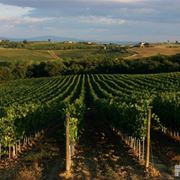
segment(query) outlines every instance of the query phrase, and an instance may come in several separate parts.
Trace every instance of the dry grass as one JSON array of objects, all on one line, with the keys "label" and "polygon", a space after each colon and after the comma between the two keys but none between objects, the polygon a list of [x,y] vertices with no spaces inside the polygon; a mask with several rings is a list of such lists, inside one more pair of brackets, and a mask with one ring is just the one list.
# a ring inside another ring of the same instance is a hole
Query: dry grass
[{"label": "dry grass", "polygon": [[26,62],[32,61],[36,62],[48,60],[51,60],[52,58],[47,51],[39,50],[33,50],[23,49],[7,48],[0,48],[0,61],[8,61],[12,62],[16,61],[20,62],[18,61],[28,61]]},{"label": "dry grass", "polygon": [[151,165],[150,166],[148,170],[151,176],[154,177],[160,177],[161,175],[159,171]]},{"label": "dry grass", "polygon": [[129,51],[134,53],[134,55],[129,56],[124,59],[134,59],[153,56],[160,54],[163,55],[174,55],[178,53],[180,53],[180,45],[173,46],[169,45],[155,45],[151,47],[146,47],[142,48],[136,47],[128,49]]},{"label": "dry grass", "polygon": [[24,167],[17,175],[16,179],[19,180],[37,180],[41,178],[42,176],[42,172],[43,170],[41,166],[36,162],[37,163],[32,164],[34,165],[30,167]]}]

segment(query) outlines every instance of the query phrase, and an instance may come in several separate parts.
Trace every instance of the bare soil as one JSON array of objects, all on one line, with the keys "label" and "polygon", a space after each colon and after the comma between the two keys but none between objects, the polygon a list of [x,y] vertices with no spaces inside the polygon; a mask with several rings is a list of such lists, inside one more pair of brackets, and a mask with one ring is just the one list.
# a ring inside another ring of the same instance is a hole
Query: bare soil
[{"label": "bare soil", "polygon": [[[93,113],[92,111],[86,114],[86,121],[83,133],[78,144],[76,148],[76,154],[74,158],[74,162],[72,170],[72,175],[71,179],[107,179],[111,180],[127,179],[137,180],[144,179],[148,179],[148,175],[145,171],[144,167],[140,165],[131,153],[130,149],[122,143],[121,139],[109,128],[102,125],[98,125],[96,122],[98,121],[93,117]],[[97,120],[100,121],[102,120]]]},{"label": "bare soil", "polygon": [[26,152],[17,159],[12,161],[8,166],[3,168],[2,166],[0,169],[0,180],[38,180],[42,179],[42,180],[46,179],[51,180],[56,179],[60,179],[59,177],[59,173],[65,171],[64,166],[65,168],[65,161],[64,156],[65,158],[64,142],[60,141],[59,140],[58,142],[56,137],[54,137],[54,133],[56,133],[58,126],[55,128],[51,128],[51,130],[47,130],[47,132],[43,138],[34,144],[33,148],[29,149],[30,150]]},{"label": "bare soil", "polygon": [[154,167],[158,169],[164,179],[174,179],[174,166],[180,164],[180,145],[179,141],[177,141],[168,136],[165,135],[158,131],[151,130],[151,140],[152,138],[151,145],[151,161]]}]

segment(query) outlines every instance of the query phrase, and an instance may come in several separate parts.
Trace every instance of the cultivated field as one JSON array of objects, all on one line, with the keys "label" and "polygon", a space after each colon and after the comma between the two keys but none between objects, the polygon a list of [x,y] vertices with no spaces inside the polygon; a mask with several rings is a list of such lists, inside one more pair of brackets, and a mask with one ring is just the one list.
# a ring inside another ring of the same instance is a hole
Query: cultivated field
[{"label": "cultivated field", "polygon": [[160,54],[163,55],[168,55],[166,56],[174,55],[180,53],[180,45],[158,45],[154,44],[156,45],[152,45],[152,47],[142,47],[144,48],[138,47],[130,48],[129,51],[135,54],[125,58],[126,59],[136,59],[140,58],[153,56],[160,55]]},{"label": "cultivated field", "polygon": [[[25,44],[24,47],[16,48],[6,48],[0,47],[0,62],[15,62],[22,61],[32,63],[40,62],[45,61],[59,60],[61,59],[65,61],[74,60],[78,61],[79,60],[98,60],[106,57],[108,58],[115,59],[122,58],[131,60],[136,59],[140,59],[146,57],[154,56],[159,55],[165,55],[169,56],[174,55],[180,53],[180,45],[170,44],[153,44],[148,47],[141,48],[139,47],[128,48],[123,51],[119,50],[111,51],[108,46],[107,50],[103,50],[104,45],[95,45],[76,44],[59,43],[41,42],[30,42],[32,43]],[[113,45],[111,48],[114,46],[115,49],[116,45]]]},{"label": "cultivated field", "polygon": [[60,60],[69,61],[74,60],[76,61],[89,59],[87,60],[100,60],[105,57],[114,59],[116,58],[120,58],[128,55],[128,52],[123,52],[120,50],[115,52],[110,50],[105,51],[104,49],[103,51],[103,45],[93,45],[89,46],[81,45],[72,45],[60,43],[47,43],[44,42],[40,43],[30,43],[24,47],[22,48],[5,48],[1,47],[0,50],[0,62],[19,62],[38,63],[44,61]]},{"label": "cultivated field", "polygon": [[33,50],[23,49],[7,48],[0,48],[0,62],[19,62],[34,63],[38,63],[42,61],[47,61],[53,59],[51,55],[45,50]]}]

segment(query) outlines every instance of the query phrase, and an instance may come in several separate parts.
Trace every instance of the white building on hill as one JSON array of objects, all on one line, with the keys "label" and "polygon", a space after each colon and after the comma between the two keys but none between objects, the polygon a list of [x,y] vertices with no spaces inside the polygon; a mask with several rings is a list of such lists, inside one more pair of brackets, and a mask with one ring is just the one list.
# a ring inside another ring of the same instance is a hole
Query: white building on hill
[{"label": "white building on hill", "polygon": [[142,43],[141,41],[140,46],[142,49],[145,45],[145,43],[143,42]]}]

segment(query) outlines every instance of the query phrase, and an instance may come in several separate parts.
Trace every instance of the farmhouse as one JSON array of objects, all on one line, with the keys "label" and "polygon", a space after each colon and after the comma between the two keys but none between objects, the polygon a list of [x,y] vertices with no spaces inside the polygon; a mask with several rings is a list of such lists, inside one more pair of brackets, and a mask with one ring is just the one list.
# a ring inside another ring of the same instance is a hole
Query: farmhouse
[{"label": "farmhouse", "polygon": [[145,43],[143,42],[141,42],[140,45],[141,48],[144,48],[145,47]]},{"label": "farmhouse", "polygon": [[150,47],[150,44],[146,42],[141,42],[139,43],[133,47],[138,47],[142,48],[146,47]]}]

